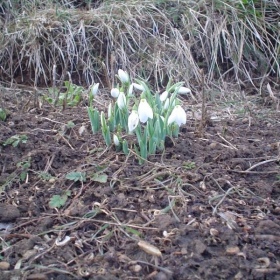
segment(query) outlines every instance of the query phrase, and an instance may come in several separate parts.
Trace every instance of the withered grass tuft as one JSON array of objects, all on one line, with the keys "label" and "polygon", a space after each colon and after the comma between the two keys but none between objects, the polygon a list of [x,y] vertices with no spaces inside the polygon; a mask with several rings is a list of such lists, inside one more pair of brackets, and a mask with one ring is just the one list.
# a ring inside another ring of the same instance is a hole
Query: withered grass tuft
[{"label": "withered grass tuft", "polygon": [[278,1],[220,1],[164,0],[140,1],[129,0],[123,1],[110,0],[96,1],[66,1],[11,0],[0,3],[0,81],[7,85],[15,83],[27,83],[32,86],[52,85],[53,67],[57,65],[56,78],[62,85],[68,71],[76,84],[89,85],[94,81],[101,83],[105,87],[111,87],[117,70],[121,68],[129,72],[130,76],[146,79],[157,89],[161,89],[171,76],[176,81],[186,81],[186,87],[195,86],[201,78],[201,69],[204,70],[206,86],[216,85],[222,86],[224,81],[233,81],[239,83],[259,84],[266,77],[273,76],[279,79],[280,73],[279,62],[279,24],[280,6]]}]

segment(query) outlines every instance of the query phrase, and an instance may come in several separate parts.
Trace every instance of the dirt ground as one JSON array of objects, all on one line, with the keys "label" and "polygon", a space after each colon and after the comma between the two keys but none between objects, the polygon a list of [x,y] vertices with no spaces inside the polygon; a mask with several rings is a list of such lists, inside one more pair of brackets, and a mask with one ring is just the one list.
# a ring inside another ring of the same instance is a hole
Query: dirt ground
[{"label": "dirt ground", "polygon": [[[185,99],[184,106],[188,112],[188,123],[180,129],[179,139],[167,139],[165,153],[152,156],[146,164],[140,166],[133,152],[127,158],[121,153],[117,153],[112,145],[107,150],[101,135],[92,135],[84,101],[77,107],[55,108],[46,103],[36,106],[32,92],[4,89],[1,94],[1,104],[9,111],[7,121],[0,121],[0,200],[0,279],[154,279],[158,280],[173,279],[280,279],[280,172],[279,168],[280,136],[280,111],[275,104],[264,104],[258,96],[251,96],[244,100],[232,97],[230,101],[207,105],[208,120],[202,136],[198,134],[200,105]],[[9,144],[5,141],[16,134],[18,138]],[[97,101],[102,105],[102,95]],[[61,204],[55,207],[57,198]],[[104,94],[105,103],[109,97]]]}]

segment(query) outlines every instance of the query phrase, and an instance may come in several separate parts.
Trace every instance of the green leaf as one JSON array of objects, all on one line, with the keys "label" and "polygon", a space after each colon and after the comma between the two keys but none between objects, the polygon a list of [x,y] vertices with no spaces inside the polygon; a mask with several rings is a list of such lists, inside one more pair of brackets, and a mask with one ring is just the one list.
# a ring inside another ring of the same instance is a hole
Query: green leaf
[{"label": "green leaf", "polygon": [[76,182],[77,181],[85,182],[86,180],[86,173],[84,172],[72,172],[70,174],[69,172],[66,176],[66,179],[72,180]]},{"label": "green leaf", "polygon": [[25,171],[21,172],[20,176],[20,180],[23,181],[26,179],[27,173],[28,172]]},{"label": "green leaf", "polygon": [[91,178],[92,181],[95,181],[101,183],[106,183],[108,178],[109,177],[105,174],[103,173],[99,174],[101,173],[95,173]]},{"label": "green leaf", "polygon": [[100,116],[99,111],[90,107],[87,108],[87,109],[91,125],[92,131],[93,134],[97,133],[100,129]]},{"label": "green leaf", "polygon": [[12,138],[8,138],[3,144],[3,146],[5,146],[13,143],[15,140],[11,137]]},{"label": "green leaf", "polygon": [[13,147],[17,147],[20,141],[19,139],[17,140],[15,140],[12,144]]},{"label": "green leaf", "polygon": [[68,191],[63,195],[54,195],[51,199],[49,203],[49,207],[52,208],[59,208],[65,205],[66,202],[69,195],[70,197],[71,193],[72,192]]},{"label": "green leaf", "polygon": [[125,140],[123,140],[122,147],[122,149],[125,155],[128,155],[129,152],[128,147],[128,142]]},{"label": "green leaf", "polygon": [[0,108],[0,119],[1,121],[5,121],[7,117],[6,113],[4,109]]},{"label": "green leaf", "polygon": [[75,127],[75,123],[71,121],[70,120],[67,124],[68,129],[69,128],[71,128]]},{"label": "green leaf", "polygon": [[53,179],[56,177],[54,177],[50,174],[47,172],[42,172],[44,171],[40,172],[39,171],[39,176],[42,180],[47,181],[51,180],[49,179]]},{"label": "green leaf", "polygon": [[138,231],[130,227],[126,226],[124,226],[124,227],[126,231],[131,233],[137,236],[141,236],[142,234]]}]

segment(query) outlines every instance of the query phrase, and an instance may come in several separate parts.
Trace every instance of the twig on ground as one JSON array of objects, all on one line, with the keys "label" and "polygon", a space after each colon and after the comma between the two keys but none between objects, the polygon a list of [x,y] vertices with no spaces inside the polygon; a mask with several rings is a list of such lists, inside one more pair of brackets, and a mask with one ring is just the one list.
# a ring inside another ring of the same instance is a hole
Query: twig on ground
[{"label": "twig on ground", "polygon": [[217,133],[218,136],[224,141],[228,144],[231,145],[229,146],[233,148],[232,149],[238,150],[238,148],[237,148],[228,141],[222,136],[221,137],[220,133]]},{"label": "twig on ground", "polygon": [[273,173],[277,174],[280,172],[278,171],[263,171],[265,172],[259,171],[253,171],[251,170],[261,165],[271,162],[280,161],[280,159],[278,158],[273,158],[275,159],[271,159],[260,162],[243,171],[237,170],[230,170],[228,171],[239,173],[244,173],[261,174],[275,174]]}]

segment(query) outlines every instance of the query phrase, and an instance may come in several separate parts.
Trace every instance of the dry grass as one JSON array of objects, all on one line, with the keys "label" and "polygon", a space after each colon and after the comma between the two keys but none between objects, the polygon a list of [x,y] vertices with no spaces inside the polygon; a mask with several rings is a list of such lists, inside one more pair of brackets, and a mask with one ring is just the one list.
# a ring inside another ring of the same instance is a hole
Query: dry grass
[{"label": "dry grass", "polygon": [[62,83],[67,78],[66,73],[70,72],[74,83],[88,85],[100,81],[104,87],[112,87],[117,69],[121,68],[128,71],[131,76],[147,80],[158,90],[165,86],[169,77],[173,77],[175,81],[185,81],[186,85],[194,89],[201,79],[201,69],[204,69],[207,87],[222,87],[224,82],[229,79],[241,84],[246,83],[261,86],[264,80],[272,76],[279,80],[280,75],[279,60],[279,5],[277,1],[249,1],[245,4],[241,1],[179,1],[175,0],[165,1],[127,1],[75,1],[76,9],[73,1],[41,1],[33,0],[15,1],[10,0],[0,6],[0,11],[3,15],[0,19],[1,39],[0,52],[0,80],[8,85],[16,83],[27,83],[33,86],[51,85],[53,81],[53,66],[57,65],[56,83]]}]

